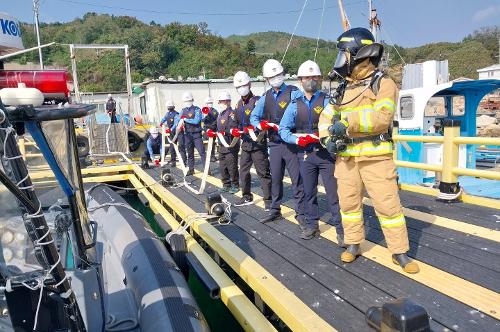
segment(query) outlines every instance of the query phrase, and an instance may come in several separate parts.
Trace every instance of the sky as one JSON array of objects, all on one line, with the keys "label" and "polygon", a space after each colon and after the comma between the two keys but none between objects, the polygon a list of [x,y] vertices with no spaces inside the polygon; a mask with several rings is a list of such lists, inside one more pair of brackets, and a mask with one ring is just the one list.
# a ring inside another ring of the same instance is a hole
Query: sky
[{"label": "sky", "polygon": [[[292,33],[296,25],[296,34],[316,38],[320,30],[320,38],[334,41],[342,31],[337,0],[307,0],[306,7],[299,22],[298,19],[305,0],[252,0],[248,1],[234,0],[185,0],[181,1],[161,0],[40,0],[40,22],[65,22],[70,21],[90,11],[100,13],[133,16],[147,23],[154,21],[161,24],[173,22],[190,23],[207,22],[211,31],[224,37],[234,34],[239,35],[265,31],[282,31]],[[500,0],[372,0],[382,23],[381,40],[407,47],[419,46],[427,43],[443,41],[456,42],[475,30],[484,26],[500,25]],[[33,22],[33,0],[1,0],[0,11],[7,13],[24,22]],[[368,7],[367,0],[344,0],[345,10],[352,26],[368,26]],[[42,42],[50,42],[49,37],[42,35]],[[325,5],[323,24],[321,22],[323,2]]]}]

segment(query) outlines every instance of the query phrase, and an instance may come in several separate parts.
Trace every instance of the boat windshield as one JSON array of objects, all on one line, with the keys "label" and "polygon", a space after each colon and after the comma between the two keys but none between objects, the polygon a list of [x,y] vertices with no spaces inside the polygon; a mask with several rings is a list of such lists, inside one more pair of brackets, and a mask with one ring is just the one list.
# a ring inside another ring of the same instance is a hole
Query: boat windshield
[{"label": "boat windshield", "polygon": [[83,188],[80,166],[77,157],[76,143],[74,140],[74,123],[72,119],[65,119],[61,120],[57,120],[41,122],[42,131],[54,156],[59,167],[74,193],[76,206],[79,220],[82,226],[83,234],[86,244],[90,244],[91,240],[90,229]]}]

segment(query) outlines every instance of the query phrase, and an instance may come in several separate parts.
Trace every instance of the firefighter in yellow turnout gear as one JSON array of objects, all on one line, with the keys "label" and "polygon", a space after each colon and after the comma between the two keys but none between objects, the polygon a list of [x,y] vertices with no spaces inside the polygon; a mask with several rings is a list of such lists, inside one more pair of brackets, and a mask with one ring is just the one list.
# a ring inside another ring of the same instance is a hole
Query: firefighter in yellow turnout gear
[{"label": "firefighter in yellow turnout gear", "polygon": [[338,185],[338,192],[346,249],[341,256],[341,260],[346,263],[353,262],[360,253],[360,244],[365,238],[362,201],[364,187],[372,201],[394,263],[399,265],[408,273],[415,273],[419,271],[418,265],[407,256],[409,245],[406,223],[399,197],[396,179],[396,168],[392,158],[392,143],[388,134],[394,115],[398,92],[396,84],[392,80],[376,70],[384,49],[381,44],[376,43],[371,32],[363,28],[354,28],[343,33],[338,39],[339,54],[333,68],[333,72],[344,80],[345,85],[337,90],[341,95],[321,113],[319,121],[319,134],[323,145],[332,153],[337,155],[335,173]]}]

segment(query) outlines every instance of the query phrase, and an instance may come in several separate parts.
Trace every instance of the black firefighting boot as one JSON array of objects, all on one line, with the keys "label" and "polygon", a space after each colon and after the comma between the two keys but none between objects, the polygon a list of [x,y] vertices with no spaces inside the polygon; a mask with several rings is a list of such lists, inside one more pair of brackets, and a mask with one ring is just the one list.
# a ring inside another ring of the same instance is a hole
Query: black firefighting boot
[{"label": "black firefighting boot", "polygon": [[360,245],[358,244],[350,244],[346,246],[348,247],[347,248],[341,255],[341,261],[345,263],[350,263],[354,261],[361,253],[360,252]]},{"label": "black firefighting boot", "polygon": [[402,267],[405,272],[411,274],[415,274],[419,272],[419,268],[416,262],[415,262],[408,257],[406,253],[401,253],[403,254],[393,254],[392,256],[392,260],[394,264],[399,265]]}]

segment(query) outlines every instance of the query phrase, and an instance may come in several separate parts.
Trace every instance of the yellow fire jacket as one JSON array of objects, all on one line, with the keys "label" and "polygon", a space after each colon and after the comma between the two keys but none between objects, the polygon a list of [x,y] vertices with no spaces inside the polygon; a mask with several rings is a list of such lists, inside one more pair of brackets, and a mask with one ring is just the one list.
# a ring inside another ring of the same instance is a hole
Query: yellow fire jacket
[{"label": "yellow fire jacket", "polygon": [[[329,137],[328,127],[332,125],[334,119],[339,117],[348,123],[347,132],[349,137],[354,138],[371,136],[387,132],[393,121],[398,93],[397,86],[393,80],[385,76],[381,78],[378,94],[376,96],[369,86],[370,79],[363,81],[350,81],[346,89],[342,103],[348,103],[340,106],[329,104],[320,115],[318,127],[320,138]],[[370,139],[356,144],[349,144],[346,151],[339,153],[340,156],[364,157],[382,156],[385,157],[376,159],[384,159],[391,156],[393,146],[391,142],[382,142],[376,146]]]}]

